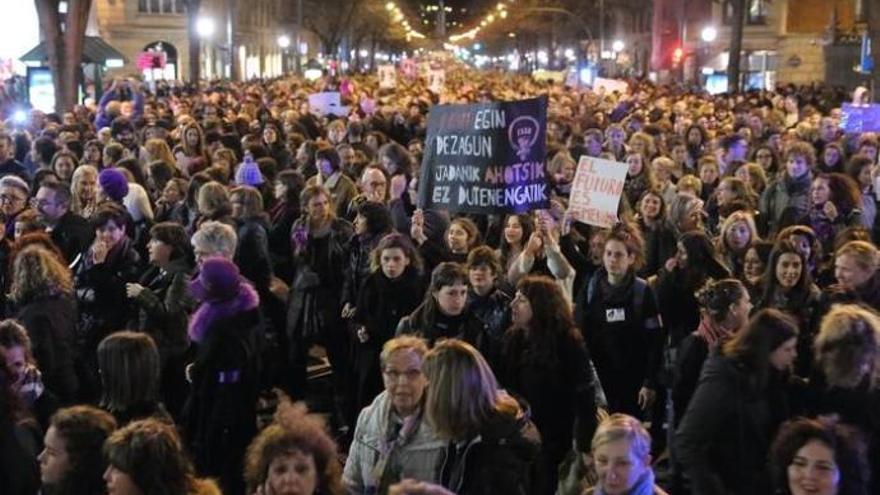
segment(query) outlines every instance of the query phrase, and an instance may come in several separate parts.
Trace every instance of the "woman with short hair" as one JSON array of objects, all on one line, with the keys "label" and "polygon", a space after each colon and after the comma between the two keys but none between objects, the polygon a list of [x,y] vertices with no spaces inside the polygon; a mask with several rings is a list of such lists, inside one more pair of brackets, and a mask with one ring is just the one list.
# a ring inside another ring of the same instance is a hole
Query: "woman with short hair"
[{"label": "woman with short hair", "polygon": [[664,491],[655,484],[654,472],[651,466],[651,438],[648,432],[636,418],[618,413],[610,416],[600,423],[592,439],[591,450],[598,479],[596,485],[587,491],[584,495],[667,495]]},{"label": "woman with short hair", "polygon": [[427,355],[422,368],[429,382],[425,408],[426,417],[440,439],[448,442],[438,481],[447,489],[458,495],[479,495],[500,494],[522,495],[535,493],[535,481],[532,475],[540,448],[540,436],[521,405],[499,388],[494,374],[481,354],[471,345],[456,338],[440,341]]},{"label": "woman with short hair", "polygon": [[273,494],[296,493],[300,495],[342,495],[346,493],[341,480],[341,468],[335,443],[325,429],[324,422],[320,416],[308,412],[303,403],[294,404],[287,400],[282,400],[275,414],[274,421],[257,436],[247,449],[244,472],[247,483],[247,494]]},{"label": "woman with short hair", "polygon": [[145,495],[220,495],[220,490],[212,480],[198,478],[173,425],[153,419],[144,419],[130,424],[113,432],[104,444],[104,452],[108,467],[104,474],[108,495],[129,495],[136,492]]},{"label": "woman with short hair", "polygon": [[59,410],[52,417],[44,441],[44,448],[38,458],[40,464],[42,492],[47,495],[102,495],[106,493],[103,478],[106,465],[102,450],[105,441],[117,427],[115,419],[105,411],[84,405],[80,405]]},{"label": "woman with short hair", "polygon": [[798,495],[808,493],[823,495],[868,495],[869,491],[870,470],[866,443],[862,433],[857,428],[838,422],[834,417],[821,417],[816,419],[800,418],[785,422],[776,436],[771,451],[771,468],[777,492],[786,495]]},{"label": "woman with short hair", "polygon": [[97,359],[102,382],[102,391],[100,406],[114,416],[118,425],[123,426],[133,421],[150,417],[171,423],[171,418],[160,401],[159,389],[160,381],[160,359],[156,345],[150,335],[128,331],[120,331],[112,334],[103,339],[97,348]]},{"label": "woman with short hair", "polygon": [[377,396],[372,403],[361,411],[354,434],[354,439],[346,461],[343,481],[351,494],[386,494],[390,485],[406,478],[424,481],[436,481],[435,468],[445,448],[444,442],[440,441],[424,417],[425,389],[429,383],[421,370],[428,347],[422,339],[410,336],[402,336],[387,341],[381,351],[381,369],[385,390]]}]

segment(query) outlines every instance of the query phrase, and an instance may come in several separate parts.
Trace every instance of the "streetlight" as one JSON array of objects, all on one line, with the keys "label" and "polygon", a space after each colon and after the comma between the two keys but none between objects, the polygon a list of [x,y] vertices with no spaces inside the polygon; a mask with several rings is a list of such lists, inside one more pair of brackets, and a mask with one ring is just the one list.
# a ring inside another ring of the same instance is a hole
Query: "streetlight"
[{"label": "streetlight", "polygon": [[612,49],[613,51],[618,53],[623,51],[625,47],[625,45],[623,41],[618,39],[614,41],[612,45]]},{"label": "streetlight", "polygon": [[289,37],[285,35],[280,35],[282,36],[279,36],[277,41],[280,48],[285,49],[285,50],[290,47],[291,41]]},{"label": "streetlight", "polygon": [[281,66],[282,73],[288,72],[288,49],[291,44],[290,38],[286,35],[280,35],[277,40],[278,45],[281,49]]},{"label": "streetlight", "polygon": [[707,26],[702,29],[701,34],[701,39],[705,42],[709,43],[714,42],[717,38],[718,33],[716,28],[712,26]]},{"label": "streetlight", "polygon": [[205,38],[211,37],[214,33],[215,29],[215,25],[213,20],[209,18],[202,17],[197,20],[196,25],[196,30],[199,36]]}]

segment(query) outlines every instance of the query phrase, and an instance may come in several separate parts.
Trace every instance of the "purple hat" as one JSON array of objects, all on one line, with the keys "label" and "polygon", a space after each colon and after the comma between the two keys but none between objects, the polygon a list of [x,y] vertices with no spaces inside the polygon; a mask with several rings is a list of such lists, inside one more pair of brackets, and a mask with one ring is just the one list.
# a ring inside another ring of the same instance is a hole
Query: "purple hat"
[{"label": "purple hat", "polygon": [[127,178],[121,171],[113,168],[107,168],[100,172],[98,179],[98,183],[106,196],[115,201],[121,201],[128,194],[129,188]]},{"label": "purple hat", "polygon": [[215,302],[229,300],[233,298],[239,293],[241,282],[239,269],[233,262],[223,257],[216,256],[205,259],[201,264],[199,274],[189,285],[189,290],[193,297],[200,301]]}]

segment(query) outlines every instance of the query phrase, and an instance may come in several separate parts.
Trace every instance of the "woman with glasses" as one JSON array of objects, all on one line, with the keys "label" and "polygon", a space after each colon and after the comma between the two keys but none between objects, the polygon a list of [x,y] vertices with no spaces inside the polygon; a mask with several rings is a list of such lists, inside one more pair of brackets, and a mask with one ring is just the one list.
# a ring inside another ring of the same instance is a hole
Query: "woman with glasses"
[{"label": "woman with glasses", "polygon": [[445,443],[439,440],[430,424],[424,418],[425,391],[428,383],[422,371],[422,364],[428,349],[424,340],[409,335],[391,339],[383,346],[381,354],[382,374],[385,390],[368,406],[361,411],[354,434],[354,439],[346,461],[343,480],[350,494],[386,493],[390,485],[406,478],[424,481],[436,481],[435,467],[445,450]]},{"label": "woman with glasses", "polygon": [[3,220],[5,225],[5,232],[7,236],[12,237],[14,232],[16,217],[28,207],[28,199],[30,195],[30,188],[26,182],[17,176],[8,175],[0,178],[0,216]]}]

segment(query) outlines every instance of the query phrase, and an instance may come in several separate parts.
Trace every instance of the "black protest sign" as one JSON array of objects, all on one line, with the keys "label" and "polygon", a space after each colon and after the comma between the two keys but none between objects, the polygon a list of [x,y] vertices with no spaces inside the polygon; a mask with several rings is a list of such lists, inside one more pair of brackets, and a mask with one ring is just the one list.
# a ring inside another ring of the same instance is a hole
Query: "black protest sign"
[{"label": "black protest sign", "polygon": [[440,105],[432,107],[428,117],[428,133],[419,185],[419,204],[421,208],[443,209],[453,212],[489,214],[498,213],[522,213],[530,210],[550,208],[549,187],[544,167],[547,97],[541,97],[514,102],[501,102],[467,105]]}]

